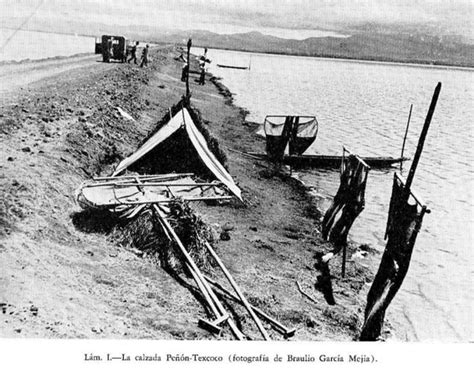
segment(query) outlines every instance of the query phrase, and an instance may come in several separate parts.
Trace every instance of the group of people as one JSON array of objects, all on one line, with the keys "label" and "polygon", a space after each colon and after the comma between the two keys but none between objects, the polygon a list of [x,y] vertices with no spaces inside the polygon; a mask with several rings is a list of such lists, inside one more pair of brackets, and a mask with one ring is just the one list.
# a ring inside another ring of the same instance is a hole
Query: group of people
[{"label": "group of people", "polygon": [[[130,56],[128,60],[127,61],[129,64],[132,60],[136,65],[137,63],[137,50],[139,45],[139,41],[135,41],[137,42],[130,48]],[[140,67],[143,67],[148,65],[149,44],[146,44],[145,48],[142,49],[142,51]]]},{"label": "group of people", "polygon": [[[205,81],[206,65],[211,62],[207,57],[207,48],[204,49],[204,54],[202,55],[198,58],[199,68],[199,72],[200,76],[198,80],[197,80],[199,85],[204,85]],[[182,52],[181,55],[176,59],[183,61],[184,63],[182,70],[181,81],[185,82],[186,78],[189,73],[189,64],[186,58],[186,56],[185,58]]]}]

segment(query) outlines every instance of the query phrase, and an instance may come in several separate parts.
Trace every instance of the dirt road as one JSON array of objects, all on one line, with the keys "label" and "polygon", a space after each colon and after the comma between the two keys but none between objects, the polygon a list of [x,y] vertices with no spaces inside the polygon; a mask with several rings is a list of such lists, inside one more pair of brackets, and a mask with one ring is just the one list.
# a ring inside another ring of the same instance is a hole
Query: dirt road
[{"label": "dirt road", "polygon": [[69,57],[54,58],[38,61],[27,61],[16,63],[4,63],[0,64],[0,97],[4,97],[6,93],[11,93],[21,88],[25,89],[29,86],[36,83],[45,83],[46,78],[48,80],[47,84],[51,84],[60,76],[61,81],[68,80],[72,81],[77,78],[77,70],[86,70],[91,73],[105,71],[113,68],[115,64],[110,64],[102,63],[100,55],[92,55],[88,54]]}]

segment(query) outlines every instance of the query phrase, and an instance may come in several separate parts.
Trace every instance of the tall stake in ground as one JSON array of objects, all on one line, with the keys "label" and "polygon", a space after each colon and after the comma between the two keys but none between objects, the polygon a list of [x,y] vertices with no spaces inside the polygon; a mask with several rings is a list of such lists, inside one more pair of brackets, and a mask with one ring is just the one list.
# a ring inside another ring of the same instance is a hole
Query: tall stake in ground
[{"label": "tall stake in ground", "polygon": [[406,196],[408,198],[410,193],[410,189],[419,160],[420,159],[426,137],[435,109],[439,95],[441,87],[441,82],[439,82],[436,87],[431,102],[419,140],[414,158],[405,184]]},{"label": "tall stake in ground", "polygon": [[190,62],[190,52],[192,44],[192,39],[190,38],[187,43],[187,61],[188,67],[186,77],[186,99],[188,102],[189,103],[190,96],[189,81],[190,67],[191,69]]},{"label": "tall stake in ground", "polygon": [[402,160],[400,163],[400,171],[402,171],[403,163],[403,158],[405,146],[407,136],[409,128],[411,117],[412,112],[413,104],[411,104],[408,118],[407,122],[406,129],[403,141],[401,153],[401,156],[400,156]]},{"label": "tall stake in ground", "polygon": [[[386,310],[400,288],[407,273],[417,235],[421,227],[423,217],[427,210],[427,206],[410,191],[414,176],[423,148],[426,137],[439,95],[442,83],[437,84],[420,137],[412,165],[406,183],[395,173],[386,232],[387,244],[378,270],[368,294],[365,312],[365,320],[358,340],[365,341],[375,341],[380,337]],[[416,205],[409,204],[410,196],[414,197]]]}]

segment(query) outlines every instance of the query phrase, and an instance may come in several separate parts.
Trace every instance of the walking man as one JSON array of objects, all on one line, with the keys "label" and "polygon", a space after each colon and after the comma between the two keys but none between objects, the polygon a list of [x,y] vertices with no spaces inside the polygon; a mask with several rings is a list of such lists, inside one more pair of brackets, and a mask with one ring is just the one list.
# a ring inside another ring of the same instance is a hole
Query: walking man
[{"label": "walking man", "polygon": [[204,85],[205,83],[205,75],[206,63],[210,63],[210,60],[207,59],[207,48],[205,48],[204,53],[200,58],[199,61],[200,74],[199,85]]},{"label": "walking man", "polygon": [[189,66],[187,60],[183,65],[182,70],[181,81],[184,82],[186,81],[186,78],[189,72]]},{"label": "walking man", "polygon": [[142,51],[141,62],[140,67],[147,66],[148,62],[149,45],[147,43],[146,46]]},{"label": "walking man", "polygon": [[127,62],[130,63],[130,61],[134,60],[134,64],[137,64],[137,58],[136,54],[138,45],[139,45],[139,41],[137,41],[132,47],[130,51],[131,53],[131,55]]}]

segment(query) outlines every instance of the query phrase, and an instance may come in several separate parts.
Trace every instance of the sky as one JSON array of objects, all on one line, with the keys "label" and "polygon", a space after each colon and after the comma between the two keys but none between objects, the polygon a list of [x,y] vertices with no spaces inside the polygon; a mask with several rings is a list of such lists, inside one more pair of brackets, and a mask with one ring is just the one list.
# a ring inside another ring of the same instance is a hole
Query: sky
[{"label": "sky", "polygon": [[68,0],[0,0],[0,22],[10,19],[24,19],[40,4],[34,17],[41,19],[51,19],[72,20],[82,22],[95,22],[107,24],[134,25],[142,24],[167,29],[212,29],[215,24],[225,24],[243,28],[254,27],[294,29],[337,28],[343,23],[359,24],[366,22],[389,23],[411,23],[436,24],[457,32],[471,35],[474,4],[474,0]]}]

